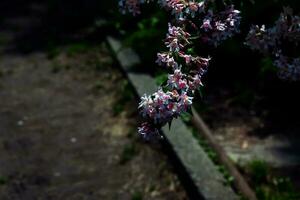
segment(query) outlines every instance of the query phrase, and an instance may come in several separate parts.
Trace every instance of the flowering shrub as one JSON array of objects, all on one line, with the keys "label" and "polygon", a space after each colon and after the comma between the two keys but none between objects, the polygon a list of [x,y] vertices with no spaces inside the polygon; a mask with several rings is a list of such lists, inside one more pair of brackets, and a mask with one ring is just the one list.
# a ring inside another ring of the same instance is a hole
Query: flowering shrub
[{"label": "flowering shrub", "polygon": [[253,50],[257,50],[265,54],[273,56],[273,63],[278,69],[278,73],[279,77],[283,79],[294,80],[300,80],[300,57],[294,57],[287,54],[294,50],[290,50],[294,48],[299,52],[300,30],[300,16],[294,16],[292,10],[289,8],[284,8],[284,11],[283,11],[273,27],[266,29],[265,25],[259,26],[258,25],[252,26],[246,39],[246,44],[250,46]]},{"label": "flowering shrub", "polygon": [[[196,42],[200,42],[216,46],[222,41],[230,37],[237,32],[240,21],[239,11],[235,10],[233,5],[222,5],[223,9],[216,9],[213,1],[203,1],[199,2],[187,0],[158,0],[157,3],[163,8],[171,13],[174,17],[174,25],[168,23],[168,30],[165,41],[166,51],[157,54],[157,59],[156,63],[161,66],[166,67],[170,72],[167,83],[163,85],[154,93],[150,95],[143,95],[139,104],[139,109],[141,114],[145,120],[137,130],[146,139],[157,136],[161,137],[159,129],[167,123],[171,124],[172,120],[181,114],[190,111],[195,91],[202,85],[201,79],[207,70],[210,59],[188,53],[188,49]],[[120,0],[119,3],[122,12],[128,11],[134,15],[139,14],[141,4],[151,1],[139,0]]]},{"label": "flowering shrub", "polygon": [[[139,106],[139,110],[145,121],[137,130],[144,138],[149,138],[153,136],[160,136],[159,129],[163,126],[179,116],[183,113],[190,111],[195,91],[202,86],[202,78],[207,70],[210,59],[210,57],[205,58],[194,54],[189,51],[196,43],[217,46],[224,40],[239,32],[240,18],[239,11],[234,9],[234,5],[226,5],[224,1],[210,0],[203,0],[201,1],[193,0],[119,0],[120,9],[124,13],[127,11],[135,15],[140,14],[140,8],[143,3],[156,2],[160,7],[169,12],[173,17],[172,24],[168,23],[168,31],[164,42],[167,49],[166,51],[158,53],[156,63],[161,66],[166,68],[170,71],[167,82],[159,87],[157,91],[151,95],[144,95],[141,99]],[[258,25],[252,26],[246,38],[246,44],[252,49],[272,57],[273,63],[278,69],[278,74],[281,79],[300,80],[300,62],[299,51],[300,29],[300,17],[293,15],[291,8],[285,8],[273,27],[267,29],[265,25],[259,26]],[[222,5],[218,4],[220,1]]]}]

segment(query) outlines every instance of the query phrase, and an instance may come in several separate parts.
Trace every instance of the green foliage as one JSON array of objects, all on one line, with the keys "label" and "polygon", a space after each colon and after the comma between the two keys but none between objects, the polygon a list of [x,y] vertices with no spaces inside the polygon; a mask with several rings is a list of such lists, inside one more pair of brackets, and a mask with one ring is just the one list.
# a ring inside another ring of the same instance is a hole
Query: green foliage
[{"label": "green foliage", "polygon": [[161,73],[155,76],[155,81],[157,85],[161,85],[167,81],[168,77],[166,73]]},{"label": "green foliage", "polygon": [[162,41],[165,36],[167,29],[167,17],[164,15],[167,14],[160,9],[153,9],[148,12],[144,10],[142,16],[140,16],[138,21],[134,27],[125,27],[126,23],[116,24],[118,29],[125,33],[124,44],[125,46],[129,46],[133,48],[137,52],[138,52],[144,63],[153,63],[156,56],[157,51],[163,47],[163,43]]},{"label": "green foliage", "polygon": [[256,187],[256,193],[259,200],[297,200],[300,198],[300,194],[297,192],[295,190],[290,180],[286,178],[273,178],[270,183],[267,184],[269,185],[261,185]]},{"label": "green foliage", "polygon": [[233,183],[234,179],[234,177],[230,175],[229,171],[227,170],[225,166],[221,165],[217,165],[218,171],[223,174],[223,175],[225,179],[226,180],[225,185],[229,185]]},{"label": "green foliage", "polygon": [[248,164],[247,169],[251,177],[251,179],[255,188],[256,194],[259,200],[298,200],[300,197],[300,193],[296,191],[290,179],[285,177],[278,177],[272,176],[270,169],[270,168],[266,162],[259,160],[253,160]]},{"label": "green foliage", "polygon": [[[157,12],[148,18],[145,18],[138,22],[137,25],[137,30],[136,30],[128,36],[125,40],[125,44],[137,46],[135,45],[137,41],[143,42],[144,40],[148,41],[150,41],[146,39],[150,39],[156,36],[158,36],[159,32],[157,29],[157,27],[159,24],[159,18],[161,14],[160,12]],[[146,44],[144,43],[145,44],[140,44],[142,45]]]},{"label": "green foliage", "polygon": [[269,167],[266,162],[259,160],[253,160],[248,164],[248,168],[250,175],[251,173],[252,178],[255,183],[261,183],[266,182],[269,170]]},{"label": "green foliage", "polygon": [[181,117],[181,118],[185,123],[189,123],[191,121],[192,115],[189,113],[186,112],[182,113],[180,117]]}]

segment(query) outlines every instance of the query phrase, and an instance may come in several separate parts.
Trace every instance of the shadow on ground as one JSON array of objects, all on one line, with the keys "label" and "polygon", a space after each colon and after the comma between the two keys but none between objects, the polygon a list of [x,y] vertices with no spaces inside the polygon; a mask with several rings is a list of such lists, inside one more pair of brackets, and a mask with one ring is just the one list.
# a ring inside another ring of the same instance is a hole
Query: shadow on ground
[{"label": "shadow on ground", "polygon": [[104,42],[106,32],[111,31],[109,26],[99,28],[99,22],[95,27],[95,20],[102,19],[110,15],[109,5],[100,1],[55,1],[30,1],[13,0],[0,2],[0,102],[0,200],[33,200],[38,199],[69,200],[118,199],[131,200],[151,199],[160,200],[187,199],[186,193],[180,184],[159,143],[151,145],[144,144],[136,135],[137,117],[135,96],[116,66]]}]

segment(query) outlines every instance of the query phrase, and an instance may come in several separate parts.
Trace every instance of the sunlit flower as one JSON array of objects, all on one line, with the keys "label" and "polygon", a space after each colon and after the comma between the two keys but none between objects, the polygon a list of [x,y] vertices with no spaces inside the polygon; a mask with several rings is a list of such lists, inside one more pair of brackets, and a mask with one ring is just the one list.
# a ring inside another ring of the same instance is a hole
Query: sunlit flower
[{"label": "sunlit flower", "polygon": [[[152,94],[142,96],[138,107],[141,114],[145,121],[138,129],[139,134],[145,139],[149,139],[153,137],[160,136],[159,128],[170,122],[184,112],[187,112],[191,107],[195,90],[202,86],[202,77],[207,70],[210,58],[205,58],[195,55],[191,52],[187,53],[187,49],[192,45],[195,38],[205,43],[217,46],[220,42],[230,37],[237,32],[240,20],[239,11],[233,9],[233,6],[226,7],[223,11],[214,13],[210,5],[209,0],[204,0],[200,2],[193,0],[158,0],[157,3],[163,8],[170,12],[175,17],[174,24],[168,23],[168,29],[164,43],[168,50],[162,53],[158,53],[156,63],[161,66],[168,67],[169,72],[167,83],[161,86],[157,91]],[[128,11],[134,15],[139,14],[141,4],[155,0],[119,0],[119,4],[122,12]],[[189,31],[193,34],[193,38],[191,35]]]}]

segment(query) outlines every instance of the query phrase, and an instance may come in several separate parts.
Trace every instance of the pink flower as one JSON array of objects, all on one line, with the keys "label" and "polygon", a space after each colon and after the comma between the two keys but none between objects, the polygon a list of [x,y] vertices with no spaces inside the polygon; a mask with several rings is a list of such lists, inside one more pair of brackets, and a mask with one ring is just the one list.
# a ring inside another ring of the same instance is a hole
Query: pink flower
[{"label": "pink flower", "polygon": [[[138,131],[144,138],[148,139],[154,136],[159,136],[159,128],[170,122],[175,118],[177,118],[180,114],[189,110],[192,104],[193,96],[196,89],[202,85],[201,78],[207,70],[210,58],[205,58],[195,55],[187,54],[185,50],[192,45],[195,38],[200,37],[204,42],[216,45],[221,41],[229,37],[234,33],[238,31],[238,27],[240,18],[238,11],[234,10],[232,6],[227,7],[224,11],[215,13],[208,7],[212,4],[206,0],[199,2],[195,0],[159,0],[158,3],[172,13],[175,17],[176,27],[168,23],[168,31],[166,35],[165,44],[168,49],[167,52],[158,53],[156,62],[159,65],[169,67],[170,73],[166,84],[161,86],[157,91],[150,95],[146,95],[142,96],[139,105],[140,112],[146,122],[142,123]],[[118,0],[122,11],[127,10],[135,15],[140,13],[140,5],[154,0]],[[187,26],[194,33],[198,33],[197,37],[191,37],[190,33],[186,31]]]},{"label": "pink flower", "polygon": [[179,101],[178,104],[181,109],[181,112],[186,112],[188,108],[192,105],[192,101],[193,97],[189,96],[188,96],[186,92],[182,93],[179,97]]},{"label": "pink flower", "polygon": [[198,74],[196,74],[196,76],[195,74],[193,78],[192,76],[192,81],[189,82],[189,88],[191,88],[191,90],[194,90],[200,87],[201,86],[203,86],[201,79],[201,76]]},{"label": "pink flower", "polygon": [[178,83],[178,87],[180,90],[184,90],[188,89],[188,85],[186,80],[180,79]]},{"label": "pink flower", "polygon": [[165,65],[168,67],[177,68],[178,66],[177,61],[176,63],[174,59],[170,54],[166,53],[158,53],[157,56],[156,64],[157,63],[162,66]]},{"label": "pink flower", "polygon": [[184,54],[185,53],[179,52],[179,56],[185,59],[185,62],[187,65],[191,63],[193,59],[193,56]]},{"label": "pink flower", "polygon": [[169,24],[168,32],[165,43],[166,46],[169,47],[169,51],[172,52],[179,52],[185,45],[189,43],[188,39],[190,36],[191,35],[187,32],[183,31],[183,29],[179,27],[171,26],[171,24]]},{"label": "pink flower", "polygon": [[168,77],[168,83],[166,84],[172,88],[181,90],[183,89],[187,89],[188,87],[187,81],[183,79],[183,75],[180,69],[181,68],[174,70],[174,74],[169,74]]},{"label": "pink flower", "polygon": [[202,28],[206,31],[213,29],[212,28],[211,24],[211,20],[209,19],[205,19],[204,18],[203,23],[201,27]]}]

